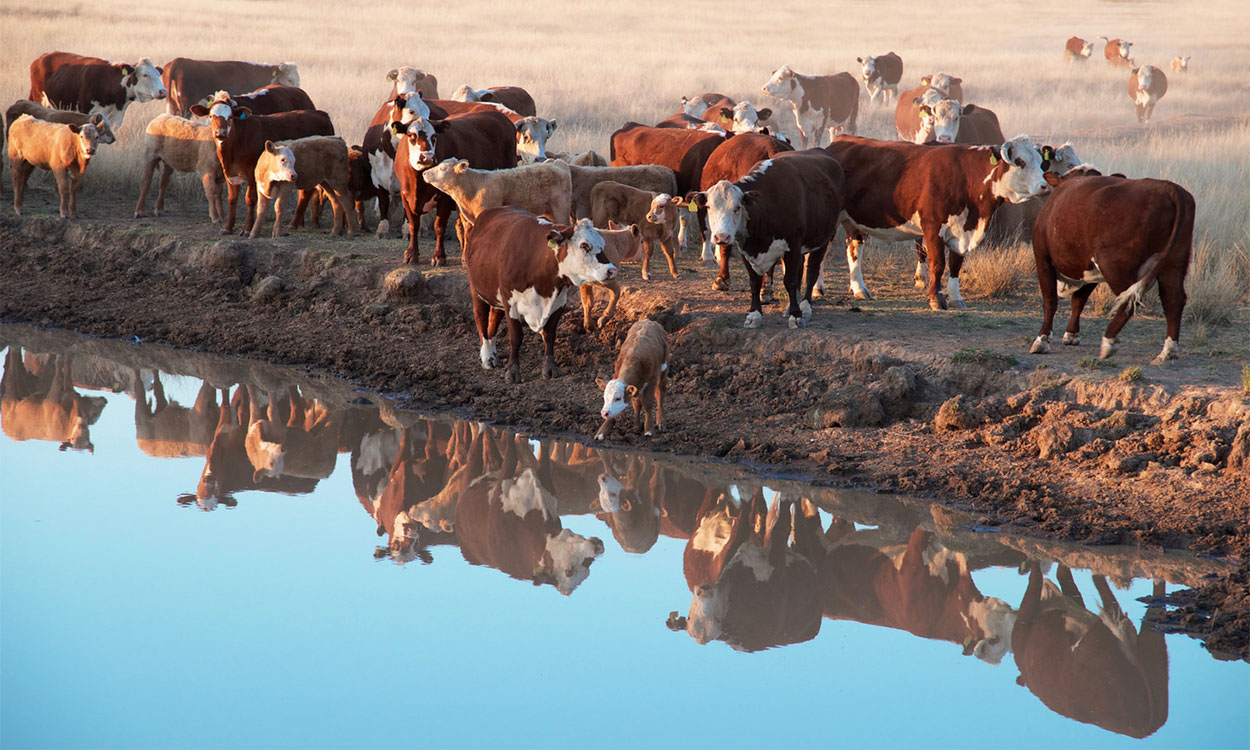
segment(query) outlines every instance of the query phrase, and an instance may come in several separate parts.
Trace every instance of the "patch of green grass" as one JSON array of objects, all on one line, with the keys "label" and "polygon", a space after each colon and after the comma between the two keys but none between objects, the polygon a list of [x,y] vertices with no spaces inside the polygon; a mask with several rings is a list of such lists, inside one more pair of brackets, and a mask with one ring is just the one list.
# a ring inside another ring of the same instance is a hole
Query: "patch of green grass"
[{"label": "patch of green grass", "polygon": [[990,367],[1000,371],[1006,370],[1017,365],[1018,361],[1014,357],[990,350],[979,348],[964,348],[952,355],[951,362],[959,364],[975,364]]},{"label": "patch of green grass", "polygon": [[1107,360],[1095,357],[1085,357],[1078,360],[1078,366],[1085,369],[1096,370],[1109,368],[1114,365]]},{"label": "patch of green grass", "polygon": [[1130,366],[1125,368],[1119,373],[1118,378],[1121,382],[1129,383],[1141,380],[1143,376],[1142,368],[1139,366]]}]

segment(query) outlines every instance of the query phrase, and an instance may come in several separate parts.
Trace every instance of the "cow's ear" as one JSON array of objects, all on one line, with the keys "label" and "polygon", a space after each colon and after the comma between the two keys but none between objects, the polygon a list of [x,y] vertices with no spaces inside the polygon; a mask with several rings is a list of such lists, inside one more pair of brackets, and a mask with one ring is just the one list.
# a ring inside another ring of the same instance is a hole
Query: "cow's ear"
[{"label": "cow's ear", "polygon": [[686,195],[687,204],[693,207],[703,208],[706,207],[706,196],[703,192],[697,191],[692,191]]},{"label": "cow's ear", "polygon": [[133,72],[133,68],[128,65],[122,65],[120,71],[123,76],[129,76]]},{"label": "cow's ear", "polygon": [[797,84],[792,75],[788,77],[790,82],[790,85],[792,92],[796,89]]},{"label": "cow's ear", "polygon": [[557,128],[557,120],[551,120],[548,124],[548,129],[549,133],[554,132]]},{"label": "cow's ear", "polygon": [[1043,175],[1044,180],[1053,187],[1058,186],[1062,182],[1062,178],[1054,172],[1046,171]]},{"label": "cow's ear", "polygon": [[408,98],[409,94],[401,94],[396,96],[391,102],[395,109],[402,109],[406,105]]},{"label": "cow's ear", "polygon": [[389,127],[393,135],[399,136],[404,134],[406,127],[398,121],[390,121]]},{"label": "cow's ear", "polygon": [[253,115],[253,111],[247,107],[239,107],[234,109],[237,114],[240,120],[244,119],[249,116]]},{"label": "cow's ear", "polygon": [[80,133],[81,129],[81,126],[77,124],[72,123],[68,125],[70,131],[76,134]]},{"label": "cow's ear", "polygon": [[743,193],[742,201],[744,206],[751,206],[764,197],[761,192],[757,190],[751,190]]},{"label": "cow's ear", "polygon": [[863,63],[863,59],[862,57],[858,57],[856,58],[857,62],[858,62],[862,64]]},{"label": "cow's ear", "polygon": [[920,79],[920,86],[929,86],[931,79],[929,76],[925,76]]},{"label": "cow's ear", "polygon": [[423,90],[419,89],[415,92],[415,96],[419,99],[424,99],[423,94]]},{"label": "cow's ear", "polygon": [[595,378],[595,382],[598,388],[602,390],[606,390],[607,382],[601,378]]},{"label": "cow's ear", "polygon": [[163,67],[157,67],[155,68],[158,74],[159,75],[163,76]]},{"label": "cow's ear", "polygon": [[670,203],[674,205],[679,207],[683,204],[683,200],[681,196],[674,196],[670,199]]},{"label": "cow's ear", "polygon": [[486,102],[495,102],[495,93],[491,91],[484,91],[478,98],[479,101]]},{"label": "cow's ear", "polygon": [[955,77],[957,78],[952,78],[951,81],[952,85],[959,84],[963,83],[962,82],[962,78],[961,78]]},{"label": "cow's ear", "polygon": [[462,159],[455,164],[454,168],[454,172],[458,174],[462,174],[466,173],[470,166],[469,162]]},{"label": "cow's ear", "polygon": [[923,100],[919,97],[914,97],[913,100],[913,106],[917,106],[921,105],[922,101]]},{"label": "cow's ear", "polygon": [[436,133],[442,133],[446,131],[449,126],[446,120],[440,120],[432,123],[433,128]]},{"label": "cow's ear", "polygon": [[990,147],[991,156],[990,161],[991,165],[995,165],[999,163],[1002,159],[1001,153],[999,147]]},{"label": "cow's ear", "polygon": [[757,110],[758,119],[765,120],[771,118],[773,113],[770,107],[765,109]]},{"label": "cow's ear", "polygon": [[96,127],[100,127],[104,122],[104,118],[102,114],[97,113],[91,116],[90,123]]},{"label": "cow's ear", "polygon": [[919,108],[921,113],[923,117],[931,117],[933,113],[931,107],[927,105],[922,104]]},{"label": "cow's ear", "polygon": [[638,390],[636,386],[632,385],[628,385],[626,389],[626,395],[632,398],[636,395]]},{"label": "cow's ear", "polygon": [[999,152],[1000,157],[1007,162],[1015,162],[1014,144],[1012,142],[1008,141],[1004,143]]},{"label": "cow's ear", "polygon": [[727,107],[722,107],[719,111],[722,119],[726,119],[727,120],[732,119],[734,113],[732,109]]},{"label": "cow's ear", "polygon": [[641,232],[638,224],[634,223],[635,224],[631,224],[629,228],[632,236],[636,239],[641,236]]},{"label": "cow's ear", "polygon": [[398,69],[391,69],[386,75],[385,80],[392,81],[392,82],[397,81],[398,73]]},{"label": "cow's ear", "polygon": [[208,109],[203,106],[204,105],[196,104],[190,107],[191,113],[199,117],[204,117],[209,115]]},{"label": "cow's ear", "polygon": [[267,140],[265,144],[265,152],[272,154],[276,152],[276,146],[271,140]]},{"label": "cow's ear", "polygon": [[567,240],[567,237],[558,229],[551,229],[547,235],[547,245],[553,249],[557,248]]}]

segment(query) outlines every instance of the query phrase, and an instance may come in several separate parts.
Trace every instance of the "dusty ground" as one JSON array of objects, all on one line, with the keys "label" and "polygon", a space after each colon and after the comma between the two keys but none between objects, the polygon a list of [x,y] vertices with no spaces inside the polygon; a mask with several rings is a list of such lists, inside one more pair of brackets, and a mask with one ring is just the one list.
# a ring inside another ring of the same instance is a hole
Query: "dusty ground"
[{"label": "dusty ground", "polygon": [[[738,266],[730,294],[710,290],[711,271],[689,256],[680,262],[681,280],[641,281],[636,267],[625,268],[622,308],[604,331],[587,335],[573,313],[562,322],[557,358],[564,376],[542,381],[540,339],[528,337],[523,353],[523,385],[507,386],[500,371],[482,371],[458,248],[452,245],[450,269],[419,268],[400,292],[387,294],[383,279],[400,264],[402,240],[361,237],[349,240],[306,230],[278,240],[222,239],[192,203],[161,219],[121,220],[134,206],[87,195],[79,221],[55,220],[55,195],[46,185],[29,193],[27,218],[0,218],[0,319],[306,366],[342,376],[420,406],[504,422],[535,433],[586,438],[598,425],[599,394],[592,379],[608,372],[630,322],[646,314],[665,324],[674,347],[665,431],[649,442],[656,449],[754,465],[762,472],[810,477],[818,483],[869,488],[938,500],[1005,530],[1050,539],[1188,550],[1239,561],[1241,571],[1188,594],[1171,619],[1173,626],[1203,635],[1214,650],[1250,656],[1246,561],[1250,556],[1250,414],[1240,381],[1250,335],[1250,310],[1239,310],[1232,325],[1206,331],[1196,342],[1182,336],[1183,360],[1158,367],[1149,364],[1163,341],[1163,323],[1157,308],[1130,321],[1110,366],[1093,360],[1104,320],[1087,312],[1084,345],[1041,356],[1026,353],[1038,326],[1036,292],[1026,284],[1016,295],[997,300],[970,298],[968,311],[935,314],[911,284],[911,263],[870,245],[866,262],[872,302],[836,296],[818,301],[810,329],[786,330],[778,303],[767,307],[764,329],[744,331],[745,276]],[[831,290],[845,288],[845,262],[832,256],[826,268]],[[640,445],[642,438],[617,431],[612,441]],[[433,241],[423,239],[422,258],[428,260]]]}]

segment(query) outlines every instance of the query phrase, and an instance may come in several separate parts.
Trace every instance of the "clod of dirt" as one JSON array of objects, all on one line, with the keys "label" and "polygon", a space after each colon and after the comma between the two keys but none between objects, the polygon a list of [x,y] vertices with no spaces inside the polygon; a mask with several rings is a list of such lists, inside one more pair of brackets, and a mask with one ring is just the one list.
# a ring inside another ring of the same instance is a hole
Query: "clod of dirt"
[{"label": "clod of dirt", "polygon": [[949,399],[943,403],[934,419],[934,427],[936,431],[952,430],[966,430],[978,427],[985,422],[985,414],[980,405],[974,404],[961,394]]},{"label": "clod of dirt", "polygon": [[193,268],[210,274],[222,272],[229,273],[238,271],[244,265],[246,258],[246,250],[241,244],[231,240],[221,240],[211,245],[194,247],[189,259],[189,263]]},{"label": "clod of dirt", "polygon": [[383,284],[383,289],[388,300],[399,304],[418,301],[428,294],[426,282],[424,276],[418,271],[409,267],[401,267],[393,270],[386,275]]},{"label": "clod of dirt", "polygon": [[1229,471],[1239,471],[1250,475],[1250,423],[1243,423],[1239,428],[1237,433],[1233,440],[1232,446],[1227,459],[1227,467]]},{"label": "clod of dirt", "polygon": [[259,304],[264,304],[273,301],[283,290],[285,286],[285,282],[279,277],[275,275],[268,275],[258,283],[252,293],[252,302]]},{"label": "clod of dirt", "polygon": [[1041,459],[1048,459],[1068,453],[1082,444],[1078,431],[1065,422],[1047,422],[1035,428],[1028,433],[1028,437],[1036,448]]},{"label": "clod of dirt", "polygon": [[871,390],[859,385],[847,385],[831,389],[821,396],[816,406],[809,411],[807,419],[809,425],[815,429],[821,429],[831,427],[858,427],[879,426],[884,422],[885,412],[879,399]]}]

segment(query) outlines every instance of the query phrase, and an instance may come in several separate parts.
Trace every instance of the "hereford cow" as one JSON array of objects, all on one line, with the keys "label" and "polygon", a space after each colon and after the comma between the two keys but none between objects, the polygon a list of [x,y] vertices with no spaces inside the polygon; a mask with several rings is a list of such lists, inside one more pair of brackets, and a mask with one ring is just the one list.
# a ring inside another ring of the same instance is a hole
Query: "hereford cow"
[{"label": "hereford cow", "polygon": [[634,188],[614,181],[605,181],[595,185],[592,191],[592,223],[597,227],[608,227],[611,222],[627,226],[636,225],[640,230],[644,247],[642,258],[642,278],[650,282],[650,258],[656,246],[660,247],[666,258],[672,278],[679,279],[675,262],[677,248],[676,244],[680,207],[684,203],[681,197]]},{"label": "hereford cow", "polygon": [[764,93],[790,102],[800,135],[801,148],[818,147],[826,132],[831,139],[836,132],[855,133],[859,102],[859,84],[850,73],[821,76],[800,75],[786,65],[776,71],[762,87]]},{"label": "hereford cow", "polygon": [[698,118],[702,118],[711,105],[716,104],[732,107],[736,102],[731,98],[719,93],[709,92],[690,97],[683,96],[681,100],[682,111],[686,114]]},{"label": "hereford cow", "polygon": [[460,242],[464,241],[464,231],[471,227],[480,213],[486,209],[507,205],[518,207],[553,221],[565,221],[571,212],[571,179],[569,165],[555,161],[497,170],[472,169],[467,160],[451,158],[425,170],[421,177],[432,187],[448,195],[455,201],[459,214],[457,229]]},{"label": "hereford cow", "polygon": [[1187,73],[1189,61],[1191,60],[1191,56],[1176,56],[1170,62],[1171,70],[1175,73]]},{"label": "hereford cow", "polygon": [[167,110],[169,114],[185,117],[190,117],[191,107],[197,104],[207,106],[212,100],[216,92],[224,90],[235,94],[254,91],[272,84],[289,87],[300,87],[300,79],[297,66],[293,61],[277,64],[225,61],[197,60],[178,57],[168,62],[164,67],[162,79],[168,90]]},{"label": "hereford cow", "polygon": [[452,96],[453,100],[463,102],[481,102],[499,104],[524,117],[536,116],[536,107],[532,96],[523,88],[516,86],[499,86],[482,89],[476,89],[467,85],[463,85]]},{"label": "hereford cow", "polygon": [[1092,54],[1093,44],[1079,37],[1073,36],[1068,39],[1065,45],[1064,58],[1065,62],[1084,62],[1088,60]]},{"label": "hereford cow", "polygon": [[87,167],[97,148],[98,133],[93,125],[65,125],[46,122],[23,115],[13,124],[8,135],[8,149],[15,214],[22,216],[24,194],[28,179],[36,168],[50,170],[55,178],[60,198],[60,218],[73,218],[77,217],[77,195]]},{"label": "hereford cow", "polygon": [[[601,282],[589,282],[578,288],[583,314],[583,327],[587,332],[603,327],[614,312],[621,293],[621,287],[617,276]],[[604,240],[604,255],[619,271],[622,261],[635,259],[642,254],[642,232],[636,223],[623,227],[610,220],[607,229],[599,228],[597,230]],[[595,295],[594,288],[605,288],[609,295],[608,305],[602,314],[596,320],[593,316]]]},{"label": "hereford cow", "polygon": [[[746,134],[723,141],[709,156],[702,172],[699,189],[706,190],[721,180],[734,181],[746,175],[759,161],[768,159],[777,154],[795,150],[789,144],[767,134]],[[716,290],[726,290],[730,289],[729,252],[717,252],[709,234],[704,233],[702,257],[704,262],[717,261],[719,266],[718,275],[713,279],[712,288]],[[772,279],[770,274],[766,293],[771,294]]]},{"label": "hereford cow", "polygon": [[133,101],[143,102],[166,98],[168,92],[161,80],[162,71],[147,58],[140,59],[138,63],[111,63],[103,59],[62,52],[50,52],[38,57],[30,66],[31,89],[29,99],[53,108],[72,110],[89,114],[102,113],[115,133],[122,125],[126,107]]},{"label": "hereford cow", "polygon": [[863,57],[856,58],[861,65],[861,72],[865,87],[870,97],[870,105],[876,102],[877,97],[880,93],[882,104],[887,104],[891,97],[897,97],[899,84],[903,71],[903,62],[897,54],[892,51],[884,55]]},{"label": "hereford cow", "polygon": [[520,383],[520,350],[524,325],[542,335],[545,352],[543,378],[558,376],[554,356],[555,334],[571,288],[590,282],[601,282],[615,277],[618,269],[603,255],[604,241],[588,219],[571,226],[546,222],[527,212],[511,207],[500,207],[484,211],[466,236],[464,259],[468,272],[475,318],[479,334],[481,364],[486,370],[499,366],[494,340],[499,324],[506,316],[509,334],[510,356],[505,380],[510,383]]},{"label": "hereford cow", "polygon": [[1127,67],[1131,66],[1131,61],[1129,57],[1130,49],[1133,43],[1125,41],[1119,38],[1112,39],[1102,36],[1101,39],[1105,42],[1104,49],[1104,56],[1109,66],[1114,67]]},{"label": "hereford cow", "polygon": [[747,101],[735,102],[726,98],[724,103],[714,103],[706,109],[702,117],[705,123],[711,123],[726,131],[734,133],[754,133],[767,130],[760,122],[769,119],[772,115],[772,109],[766,108],[757,110],[754,105]]},{"label": "hereford cow", "polygon": [[68,355],[54,356],[50,372],[34,375],[25,368],[21,346],[9,345],[3,375],[0,381],[0,426],[6,436],[15,441],[38,440],[56,442],[62,451],[69,449],[95,452],[90,437],[90,426],[98,420],[106,402],[104,398],[80,396],[73,388],[72,361]]},{"label": "hereford cow", "polygon": [[921,125],[912,143],[922,143],[985,145],[999,144],[1005,141],[997,116],[992,110],[973,104],[960,105],[955,99],[943,99],[933,106],[918,104]]},{"label": "hereford cow", "polygon": [[[945,128],[953,134],[952,120],[956,117],[955,113],[961,105],[955,100],[953,105],[939,106],[947,98],[935,88],[927,86],[919,86],[899,94],[896,104],[895,121],[897,137],[902,140],[920,144],[934,139],[934,131]],[[938,109],[943,110],[941,115],[935,114]]]},{"label": "hereford cow", "polygon": [[846,180],[843,226],[847,229],[847,256],[851,274],[851,290],[857,298],[872,298],[861,276],[861,251],[865,234],[892,241],[922,238],[930,267],[929,301],[932,309],[947,309],[947,297],[938,289],[948,248],[951,261],[950,297],[958,306],[963,304],[957,277],[963,256],[980,245],[992,212],[1005,201],[1020,203],[1036,195],[1049,194],[1050,188],[1043,176],[1042,157],[1027,136],[1019,136],[998,146],[919,145],[842,136],[827,148],[845,168]]},{"label": "hereford cow", "polygon": [[254,114],[262,115],[301,110],[316,110],[315,104],[302,88],[272,84],[247,93],[232,94],[219,90],[207,106],[211,109],[212,102],[222,99],[228,99],[231,107],[248,107]]},{"label": "hereford cow", "polygon": [[1162,180],[1107,177],[1075,169],[1063,178],[1047,175],[1055,189],[1040,212],[1033,230],[1033,246],[1043,303],[1043,326],[1030,351],[1034,353],[1048,352],[1060,281],[1071,296],[1071,317],[1063,339],[1065,344],[1079,345],[1079,318],[1087,299],[1099,283],[1106,282],[1116,296],[1109,325],[1102,338],[1100,357],[1105,359],[1115,353],[1117,336],[1133,313],[1144,292],[1156,281],[1167,325],[1166,340],[1154,364],[1177,357],[1180,328],[1186,297],[1184,282],[1191,254],[1195,209],[1194,197],[1181,186]]},{"label": "hereford cow", "polygon": [[1167,93],[1167,78],[1163,71],[1155,66],[1145,65],[1140,67],[1132,69],[1126,88],[1128,94],[1134,101],[1137,119],[1141,123],[1148,123],[1151,118],[1155,104]]},{"label": "hereford cow", "polygon": [[210,129],[217,144],[217,151],[227,182],[229,209],[221,234],[227,234],[234,230],[240,186],[247,185],[246,201],[249,213],[242,233],[249,233],[256,218],[257,189],[255,179],[255,166],[268,141],[290,140],[317,135],[334,136],[334,128],[328,114],[320,110],[287,112],[273,115],[255,115],[245,107],[236,109],[223,100],[215,100],[211,109],[198,104],[192,106],[191,112],[198,117],[208,117]]},{"label": "hereford cow", "polygon": [[394,164],[395,176],[400,186],[401,198],[410,229],[409,244],[404,257],[404,263],[417,264],[419,259],[416,228],[422,215],[431,201],[436,201],[435,235],[437,244],[431,261],[434,266],[446,265],[445,238],[447,221],[456,201],[427,183],[420,174],[426,169],[448,159],[463,160],[476,169],[503,169],[515,167],[517,162],[515,130],[508,118],[498,112],[490,111],[457,115],[432,122],[424,118],[417,118],[405,126],[392,122],[392,130],[401,136]]},{"label": "hereford cow", "polygon": [[200,177],[207,200],[210,220],[219,224],[222,220],[221,188],[225,180],[216,148],[216,143],[208,126],[175,115],[163,114],[153,119],[146,128],[142,157],[143,173],[134,218],[144,216],[147,195],[157,166],[163,167],[153,214],[158,217],[163,214],[167,187],[173,172],[187,173],[196,172]]},{"label": "hereford cow", "polygon": [[402,66],[388,72],[386,79],[394,84],[389,98],[393,99],[399,95],[421,92],[425,96],[432,99],[439,99],[438,88],[438,82],[436,76],[424,70],[407,66]]},{"label": "hereford cow", "polygon": [[[603,403],[600,414],[604,421],[595,434],[595,440],[603,440],[626,407],[633,406],[635,431],[650,437],[654,430],[664,431],[663,405],[668,370],[669,346],[665,329],[658,323],[649,319],[643,319],[634,323],[630,328],[616,360],[612,380],[606,381],[597,377],[596,384],[603,392]],[[655,405],[654,421],[651,414],[652,401]]]},{"label": "hereford cow", "polygon": [[702,130],[708,132],[723,133],[727,131],[715,122],[711,122],[680,112],[656,123],[655,127],[662,128]]},{"label": "hereford cow", "polygon": [[28,100],[18,100],[6,110],[6,136],[9,128],[23,114],[31,116],[35,119],[59,124],[92,125],[97,131],[99,144],[112,144],[116,142],[116,138],[103,114],[88,115],[79,112],[49,108]]},{"label": "hereford cow", "polygon": [[330,234],[354,236],[356,229],[356,215],[351,204],[348,146],[337,136],[312,136],[286,141],[265,143],[264,152],[258,157],[254,176],[258,194],[256,217],[250,232],[251,239],[259,236],[266,210],[272,200],[275,204],[275,215],[272,237],[280,237],[283,214],[291,192],[298,189],[300,195],[299,204],[291,220],[290,229],[298,228],[308,201],[318,189],[326,190],[333,207],[334,221]]},{"label": "hereford cow", "polygon": [[962,104],[964,100],[964,96],[962,88],[962,79],[943,72],[923,76],[920,80],[920,86],[933,88],[939,92],[943,98],[954,99]]},{"label": "hereford cow", "polygon": [[365,192],[365,200],[377,199],[379,219],[377,234],[380,238],[389,234],[392,200],[399,197],[400,189],[394,161],[400,138],[392,126],[395,122],[405,125],[418,118],[432,119],[431,110],[420,91],[396,94],[383,102],[368,124],[362,143],[362,151],[369,165],[370,189]]},{"label": "hereford cow", "polygon": [[712,242],[727,252],[735,245],[744,261],[751,288],[751,304],[745,323],[746,328],[759,328],[762,322],[761,290],[764,277],[780,259],[784,264],[784,284],[789,297],[788,324],[790,328],[803,327],[811,316],[811,298],[825,253],[838,228],[838,217],[843,208],[844,179],[841,165],[826,151],[814,149],[805,151],[781,153],[757,164],[751,172],[734,182],[722,180],[706,191],[693,194],[690,198],[708,210],[708,221]]}]

